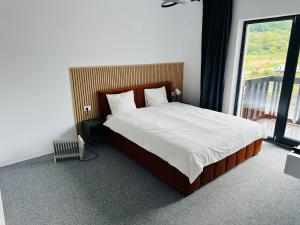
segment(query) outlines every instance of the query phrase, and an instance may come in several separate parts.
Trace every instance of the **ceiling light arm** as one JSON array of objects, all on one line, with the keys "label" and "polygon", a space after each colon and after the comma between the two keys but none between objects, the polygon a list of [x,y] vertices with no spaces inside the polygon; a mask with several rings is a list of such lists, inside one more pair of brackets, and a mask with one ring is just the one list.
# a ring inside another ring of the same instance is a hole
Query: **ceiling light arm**
[{"label": "ceiling light arm", "polygon": [[[178,0],[163,0],[163,3],[161,5],[162,8],[166,8],[174,6],[178,4],[186,4],[186,1]],[[200,2],[199,1],[201,0],[191,0],[191,2],[196,1]]]}]

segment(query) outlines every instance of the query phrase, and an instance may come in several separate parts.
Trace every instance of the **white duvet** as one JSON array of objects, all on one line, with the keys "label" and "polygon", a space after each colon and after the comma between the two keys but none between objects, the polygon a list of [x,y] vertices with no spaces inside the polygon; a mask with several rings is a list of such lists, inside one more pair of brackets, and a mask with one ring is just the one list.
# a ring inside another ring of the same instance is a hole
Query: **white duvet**
[{"label": "white duvet", "polygon": [[191,184],[200,174],[204,167],[223,159],[258,139],[264,137],[264,130],[260,125],[252,121],[237,117],[176,102],[164,104],[159,106],[138,109],[133,111],[112,116],[103,124],[112,130],[120,134],[150,152],[158,156],[176,168],[188,177]]}]

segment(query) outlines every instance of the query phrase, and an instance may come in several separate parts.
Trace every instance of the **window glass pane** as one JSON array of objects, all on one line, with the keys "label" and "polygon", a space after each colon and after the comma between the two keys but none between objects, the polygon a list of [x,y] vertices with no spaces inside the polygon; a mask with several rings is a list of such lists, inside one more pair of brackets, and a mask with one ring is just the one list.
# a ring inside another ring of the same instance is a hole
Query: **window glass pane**
[{"label": "window glass pane", "polygon": [[293,87],[292,96],[290,103],[288,114],[288,118],[285,131],[285,137],[296,140],[300,140],[300,90],[300,56],[298,62],[298,63],[296,76]]},{"label": "window glass pane", "polygon": [[290,36],[292,24],[292,20],[283,20],[285,21],[267,22],[247,25],[247,30],[244,55],[244,59],[242,73],[241,91],[239,103],[238,113],[241,117],[255,121],[262,124],[268,132],[268,136],[273,137],[282,83],[282,79],[284,74]]}]

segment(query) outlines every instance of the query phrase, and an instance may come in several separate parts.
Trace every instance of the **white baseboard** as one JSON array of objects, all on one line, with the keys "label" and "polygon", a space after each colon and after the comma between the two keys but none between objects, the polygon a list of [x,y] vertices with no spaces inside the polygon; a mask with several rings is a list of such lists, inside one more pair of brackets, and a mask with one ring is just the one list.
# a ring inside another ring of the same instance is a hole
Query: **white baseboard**
[{"label": "white baseboard", "polygon": [[1,194],[1,190],[0,193],[0,225],[5,225],[4,214],[3,206]]},{"label": "white baseboard", "polygon": [[2,167],[13,164],[27,160],[31,159],[45,155],[53,153],[53,151],[51,150],[47,150],[49,151],[40,152],[32,154],[29,154],[25,156],[2,162],[0,160],[0,167]]}]

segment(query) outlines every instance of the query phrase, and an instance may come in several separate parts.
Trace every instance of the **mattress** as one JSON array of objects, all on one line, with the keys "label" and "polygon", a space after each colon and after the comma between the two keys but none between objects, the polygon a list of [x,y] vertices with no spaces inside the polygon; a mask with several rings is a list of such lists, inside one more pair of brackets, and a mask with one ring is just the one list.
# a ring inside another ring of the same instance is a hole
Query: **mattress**
[{"label": "mattress", "polygon": [[190,184],[202,173],[204,167],[219,161],[236,152],[255,141],[264,137],[265,133],[262,126],[252,121],[226,114],[204,109],[181,103],[173,102],[158,106],[139,109],[109,117],[104,125],[150,152],[156,155],[173,166],[188,177]]}]

